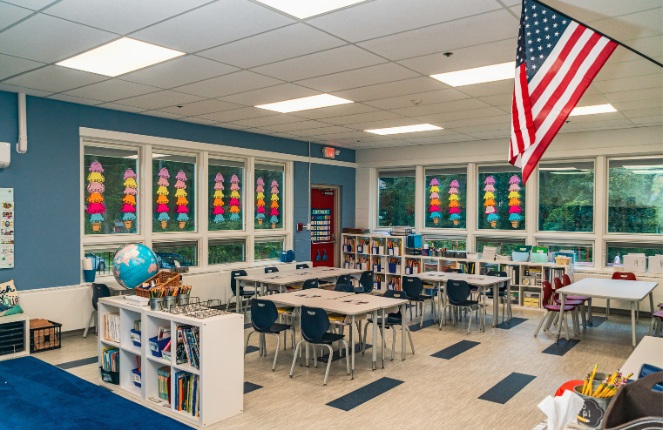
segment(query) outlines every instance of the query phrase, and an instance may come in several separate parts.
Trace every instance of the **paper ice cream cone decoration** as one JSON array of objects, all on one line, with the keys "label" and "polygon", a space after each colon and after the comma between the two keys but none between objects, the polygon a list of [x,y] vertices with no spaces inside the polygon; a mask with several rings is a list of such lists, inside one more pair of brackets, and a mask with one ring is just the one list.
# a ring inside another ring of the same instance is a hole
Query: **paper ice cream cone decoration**
[{"label": "paper ice cream cone decoration", "polygon": [[521,206],[520,195],[519,191],[521,189],[519,185],[521,181],[517,175],[513,175],[509,181],[510,184],[508,197],[509,199],[508,205],[509,207],[509,220],[513,228],[518,228],[520,222],[523,219],[521,214],[522,212]]},{"label": "paper ice cream cone decoration", "polygon": [[88,189],[87,206],[86,211],[90,216],[91,228],[93,232],[100,232],[103,221],[104,220],[103,215],[105,209],[103,193],[105,189],[104,183],[105,179],[103,174],[104,170],[102,166],[97,160],[91,163],[89,169],[89,173],[87,178],[88,182],[87,191]]},{"label": "paper ice cream cone decoration", "polygon": [[170,202],[168,198],[169,192],[168,190],[170,174],[166,168],[161,168],[158,174],[159,178],[157,182],[158,187],[156,192],[157,196],[156,202],[157,206],[156,211],[159,214],[157,219],[160,223],[162,228],[166,229],[170,220],[168,203]]},{"label": "paper ice cream cone decoration", "polygon": [[459,203],[459,199],[458,195],[460,186],[458,180],[455,179],[450,182],[448,194],[449,194],[449,218],[453,223],[454,227],[458,225],[461,217],[461,211]]},{"label": "paper ice cream cone decoration", "polygon": [[176,176],[177,181],[174,187],[176,188],[175,197],[177,197],[176,204],[176,208],[178,225],[180,229],[184,229],[186,227],[186,223],[189,219],[188,214],[188,200],[185,198],[187,197],[186,186],[187,177],[184,171],[180,170]]},{"label": "paper ice cream cone decoration", "polygon": [[279,222],[278,217],[280,214],[278,210],[279,206],[278,202],[279,200],[278,194],[279,194],[278,184],[276,180],[271,181],[271,191],[270,220],[272,228],[276,228],[276,224]]},{"label": "paper ice cream cone decoration", "polygon": [[137,175],[131,168],[127,168],[123,176],[124,194],[124,198],[122,199],[123,205],[121,209],[122,215],[122,220],[127,231],[133,227],[133,221],[136,220],[136,208],[137,202],[136,198],[137,192],[137,181],[136,183]]},{"label": "paper ice cream cone decoration", "polygon": [[265,217],[264,185],[264,181],[260,176],[256,181],[256,219],[261,226]]},{"label": "paper ice cream cone decoration", "polygon": [[484,182],[484,205],[485,209],[484,213],[487,214],[487,221],[492,228],[496,228],[499,217],[496,212],[495,208],[496,204],[494,192],[495,190],[494,183],[495,185],[495,180],[493,176],[488,176]]},{"label": "paper ice cream cone decoration", "polygon": [[224,204],[224,200],[223,200],[225,196],[223,192],[225,188],[223,184],[225,180],[221,173],[217,173],[214,180],[215,184],[213,188],[213,201],[212,208],[213,222],[218,224],[224,222],[225,220],[224,214],[225,212],[223,208]]},{"label": "paper ice cream cone decoration", "polygon": [[441,202],[439,198],[439,182],[438,178],[433,177],[429,184],[429,214],[430,219],[432,219],[434,224],[437,225],[441,217]]},{"label": "paper ice cream cone decoration", "polygon": [[230,221],[240,221],[240,200],[241,196],[240,191],[240,187],[239,185],[240,181],[237,175],[233,174],[230,181],[231,183],[230,191],[231,189],[230,200]]}]

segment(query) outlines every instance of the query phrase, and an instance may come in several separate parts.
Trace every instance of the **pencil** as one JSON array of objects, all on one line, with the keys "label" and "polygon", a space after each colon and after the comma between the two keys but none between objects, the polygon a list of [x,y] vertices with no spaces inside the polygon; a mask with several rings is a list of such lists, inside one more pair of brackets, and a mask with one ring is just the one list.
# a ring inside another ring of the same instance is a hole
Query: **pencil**
[{"label": "pencil", "polygon": [[590,379],[588,384],[587,391],[582,394],[588,395],[591,395],[593,381],[594,379],[594,377],[598,368],[598,364],[596,364],[590,374]]}]

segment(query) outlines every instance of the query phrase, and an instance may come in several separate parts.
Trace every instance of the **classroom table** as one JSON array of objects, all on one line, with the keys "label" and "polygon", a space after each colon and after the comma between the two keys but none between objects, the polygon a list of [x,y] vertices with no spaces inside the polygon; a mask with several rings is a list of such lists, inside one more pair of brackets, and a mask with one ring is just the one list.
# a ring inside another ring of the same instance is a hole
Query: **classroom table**
[{"label": "classroom table", "polygon": [[[378,309],[382,311],[383,334],[385,327],[385,310],[396,307],[403,307],[408,303],[406,299],[387,298],[368,294],[359,294],[331,291],[320,289],[309,289],[309,290],[275,294],[264,296],[263,299],[288,306],[299,307],[304,306],[321,308],[328,312],[343,314],[352,317],[352,324],[350,330],[351,375],[354,379],[355,359],[355,338],[354,329],[357,316],[372,313],[374,322],[377,322]],[[377,348],[374,344],[372,353],[372,360],[373,370],[376,370],[377,356]],[[405,360],[405,331],[403,328],[402,339],[402,360]],[[377,324],[373,323],[373,335],[374,343],[377,336]],[[382,367],[384,368],[384,342],[381,342]],[[405,311],[401,309],[402,314],[404,319]]]},{"label": "classroom table", "polygon": [[[588,277],[564,287],[556,290],[555,292],[561,294],[561,309],[564,309],[566,295],[573,295],[630,301],[631,307],[631,317],[632,345],[635,349],[637,343],[636,334],[636,308],[638,303],[649,295],[650,311],[654,313],[653,290],[658,284],[657,282],[625,280],[619,280],[596,278]],[[558,338],[560,337],[561,331],[561,326],[564,315],[560,315],[558,319]],[[589,320],[591,321],[592,315],[590,306],[589,313]]]},{"label": "classroom table", "polygon": [[[442,315],[440,308],[443,297],[441,290],[440,285],[450,280],[460,280],[465,281],[469,284],[482,290],[481,294],[484,307],[485,307],[485,289],[492,286],[493,290],[493,328],[497,325],[499,313],[499,305],[498,301],[499,293],[499,285],[505,282],[507,283],[507,299],[510,299],[510,278],[462,273],[442,272],[432,271],[434,272],[424,272],[409,276],[418,277],[423,281],[430,282],[437,287],[438,301],[438,316]],[[440,329],[444,322],[444,318],[440,318]],[[485,329],[485,321],[482,321],[482,329]],[[507,303],[510,309],[510,300]]]},{"label": "classroom table", "polygon": [[663,369],[663,338],[649,336],[645,336],[636,347],[623,365],[621,366],[620,371],[623,375],[633,374],[632,379],[638,379],[641,368],[643,364],[649,364]]},{"label": "classroom table", "polygon": [[281,293],[289,285],[298,284],[310,279],[321,279],[336,278],[343,275],[353,275],[362,273],[364,271],[357,269],[352,269],[328,267],[316,267],[312,268],[308,268],[291,271],[254,274],[235,277],[240,282],[253,282],[256,287],[256,293],[260,287],[261,294],[265,294],[265,285],[271,285],[278,286]]}]

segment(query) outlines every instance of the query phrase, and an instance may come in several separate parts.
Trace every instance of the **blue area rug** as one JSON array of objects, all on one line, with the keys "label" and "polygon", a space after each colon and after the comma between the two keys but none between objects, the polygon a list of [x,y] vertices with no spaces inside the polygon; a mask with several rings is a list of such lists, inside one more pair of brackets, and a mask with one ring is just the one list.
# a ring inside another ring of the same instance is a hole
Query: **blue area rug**
[{"label": "blue area rug", "polygon": [[25,430],[73,430],[106,429],[110,430],[125,429],[146,429],[190,430],[190,427],[117,395],[112,392],[77,377],[63,370],[32,357],[24,357],[0,363],[0,429]]},{"label": "blue area rug", "polygon": [[480,344],[479,342],[469,341],[463,340],[431,355],[433,357],[449,360],[476,346]]}]

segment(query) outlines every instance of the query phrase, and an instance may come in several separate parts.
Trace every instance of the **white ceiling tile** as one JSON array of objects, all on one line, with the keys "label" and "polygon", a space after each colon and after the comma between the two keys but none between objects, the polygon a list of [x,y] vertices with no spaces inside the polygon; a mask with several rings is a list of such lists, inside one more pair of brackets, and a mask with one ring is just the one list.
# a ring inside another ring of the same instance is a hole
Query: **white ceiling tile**
[{"label": "white ceiling tile", "polygon": [[13,5],[4,3],[0,3],[0,30],[1,30],[11,25],[33,13],[35,13],[31,10],[27,9]]},{"label": "white ceiling tile", "polygon": [[29,70],[35,69],[44,65],[45,64],[33,61],[6,55],[0,54],[0,81],[14,75],[25,72]]},{"label": "white ceiling tile", "polygon": [[237,124],[242,126],[251,127],[268,127],[273,125],[294,123],[297,122],[303,122],[302,118],[295,117],[287,114],[279,114],[270,116],[254,118],[254,117],[233,122],[233,124]]},{"label": "white ceiling tile", "polygon": [[594,86],[603,92],[610,92],[650,88],[661,87],[663,84],[663,74],[655,74],[653,75],[641,76],[636,79],[630,78],[607,80],[594,83]]},{"label": "white ceiling tile", "polygon": [[223,100],[234,103],[241,103],[252,106],[277,102],[298,98],[319,95],[320,91],[315,91],[298,85],[290,84],[282,84],[256,90],[248,91],[220,98]]},{"label": "white ceiling tile", "polygon": [[247,119],[275,115],[276,113],[265,110],[252,107],[237,109],[236,110],[224,111],[201,115],[199,117],[221,122],[232,122]]},{"label": "white ceiling tile", "polygon": [[359,102],[381,99],[388,97],[392,97],[415,94],[425,92],[439,90],[440,83],[428,77],[417,77],[419,78],[408,79],[376,85],[371,85],[363,87],[346,90],[335,91],[335,95]]},{"label": "white ceiling tile", "polygon": [[627,102],[631,101],[644,100],[652,98],[658,98],[663,99],[663,90],[660,86],[657,88],[652,88],[639,90],[629,91],[606,92],[605,95],[607,99],[611,102]]},{"label": "white ceiling tile", "polygon": [[549,0],[546,4],[579,21],[587,23],[592,22],[592,27],[595,21],[605,19],[607,15],[613,17],[630,14],[656,8],[661,6],[660,0],[633,0],[629,1],[617,0],[584,0],[579,3],[575,0]]},{"label": "white ceiling tile", "polygon": [[659,1],[658,8],[620,16],[616,18],[612,17],[592,21],[591,26],[597,30],[609,35],[617,40],[628,40],[653,36],[660,36],[663,32],[663,10]]},{"label": "white ceiling tile", "polygon": [[633,121],[626,119],[615,121],[605,121],[583,122],[573,122],[566,124],[560,129],[560,133],[574,132],[579,131],[600,130],[613,129],[626,128],[630,128],[634,126]]},{"label": "white ceiling tile", "polygon": [[638,59],[633,61],[617,62],[612,62],[612,58],[605,64],[599,72],[594,81],[595,83],[605,80],[611,80],[621,78],[632,78],[640,76],[663,73],[663,70],[657,65],[638,56]]},{"label": "white ceiling tile", "polygon": [[650,117],[659,117],[659,119],[663,118],[663,108],[650,108],[648,109],[634,109],[622,112],[627,117],[633,119],[633,118]]},{"label": "white ceiling tile", "polygon": [[79,71],[58,66],[47,66],[7,80],[4,82],[14,85],[29,87],[34,87],[34,89],[51,92],[61,92],[109,79],[106,77],[86,72]]},{"label": "white ceiling tile", "polygon": [[289,133],[295,136],[310,137],[327,136],[333,134],[344,133],[350,131],[348,128],[340,126],[330,126],[326,127],[312,129],[308,129],[299,131],[292,131]]},{"label": "white ceiling tile", "polygon": [[498,107],[505,107],[510,108],[512,100],[512,92],[506,93],[482,97],[478,97],[479,100],[490,105]]},{"label": "white ceiling tile", "polygon": [[450,58],[445,56],[440,53],[418,57],[400,61],[398,63],[426,75],[436,74],[446,72],[455,71],[501,63],[515,61],[516,44],[512,38],[507,39],[472,47],[453,50],[453,54]]},{"label": "white ceiling tile", "polygon": [[141,40],[190,53],[211,48],[215,46],[257,34],[293,23],[294,20],[278,13],[244,0],[226,0],[215,2],[157,24],[131,35]]},{"label": "white ceiling tile", "polygon": [[501,8],[500,4],[491,0],[465,0],[461,2],[453,0],[422,0],[412,1],[390,0],[382,0],[359,4],[353,7],[308,20],[310,24],[342,38],[354,42],[387,35],[473,15]]},{"label": "white ceiling tile", "polygon": [[182,119],[185,117],[182,115],[180,115],[169,112],[158,110],[147,110],[140,113],[142,114],[157,117],[172,119]]},{"label": "white ceiling tile", "polygon": [[187,116],[195,116],[228,110],[240,109],[242,106],[217,100],[213,99],[209,99],[191,103],[187,103],[183,105],[168,107],[159,110]]},{"label": "white ceiling tile", "polygon": [[[365,122],[353,124],[347,124],[347,127],[356,130],[378,129],[382,128],[403,126],[417,124],[421,122],[415,119],[402,117],[394,117],[396,118],[377,121]],[[431,123],[434,125],[438,125],[439,124]]]},{"label": "white ceiling tile", "polygon": [[[452,102],[458,100],[468,99],[468,96],[455,89],[451,88],[439,90],[405,95],[397,97],[392,97],[364,102],[377,108],[398,111],[399,108],[407,109],[412,108],[418,108],[422,110],[430,109],[429,106],[444,103]],[[435,81],[429,78],[431,81]],[[438,109],[437,107],[432,109]]]},{"label": "white ceiling tile", "polygon": [[623,101],[619,102],[611,101],[611,104],[619,111],[625,112],[634,109],[640,109],[659,108],[663,106],[663,99],[659,97],[657,99],[655,95],[651,98],[632,101]]},{"label": "white ceiling tile", "polygon": [[398,81],[419,76],[419,74],[393,63],[382,64],[338,73],[299,81],[297,83],[304,86],[325,92],[333,92],[346,89],[362,87],[394,81]]},{"label": "white ceiling tile", "polygon": [[344,124],[348,125],[349,124],[362,123],[378,121],[383,120],[402,119],[402,116],[391,112],[385,111],[377,111],[360,114],[356,114],[346,117],[325,118],[324,121],[333,124],[341,125]]},{"label": "white ceiling tile", "polygon": [[[518,19],[505,10],[496,11],[450,22],[435,25],[364,42],[358,45],[368,50],[391,60],[398,60],[458,49],[502,39],[512,38],[513,47],[518,33]],[[490,27],[491,31],[478,31],[476,30]]]},{"label": "white ceiling tile", "polygon": [[[444,128],[450,130],[456,130],[465,127],[490,126],[495,125],[500,126],[505,129],[509,129],[511,122],[511,115],[500,111],[503,114],[492,116],[485,115],[469,117],[465,119],[444,122]],[[492,112],[496,114],[496,111]]]},{"label": "white ceiling tile", "polygon": [[51,92],[38,90],[29,88],[2,83],[0,83],[0,90],[10,92],[17,93],[22,92],[32,96],[41,97],[46,97],[54,93]]},{"label": "white ceiling tile", "polygon": [[99,107],[109,109],[120,111],[131,112],[136,113],[144,111],[146,109],[133,106],[123,105],[115,103],[104,103],[106,104],[99,105]]},{"label": "white ceiling tile", "polygon": [[255,68],[252,70],[287,81],[296,81],[304,79],[357,68],[364,67],[385,62],[385,60],[377,56],[355,46],[349,45],[296,58]]},{"label": "white ceiling tile", "polygon": [[648,126],[663,125],[663,118],[660,116],[653,116],[649,117],[642,117],[632,118],[631,121],[635,124],[639,126]]},{"label": "white ceiling tile", "polygon": [[260,130],[266,131],[283,132],[290,132],[300,130],[307,130],[325,127],[330,125],[318,121],[310,120],[297,122],[284,124],[276,124],[268,126],[260,127]]},{"label": "white ceiling tile", "polygon": [[514,86],[514,79],[507,79],[509,80],[504,80],[486,83],[477,84],[458,87],[456,89],[469,96],[476,97],[488,96],[507,93],[511,91],[512,93]]},{"label": "white ceiling tile", "polygon": [[591,115],[586,115],[571,117],[567,118],[568,123],[573,123],[575,124],[580,123],[584,123],[602,121],[613,121],[622,120],[627,118],[622,112],[618,111],[616,112],[611,112],[599,114]]},{"label": "white ceiling tile", "polygon": [[165,108],[170,106],[183,105],[201,100],[201,98],[188,94],[166,90],[123,99],[115,102],[119,104],[127,105],[151,110]]},{"label": "white ceiling tile", "polygon": [[416,118],[428,122],[444,127],[447,122],[458,120],[481,117],[486,117],[503,116],[504,112],[494,107],[485,107],[487,108],[483,108],[455,111],[447,111],[439,114],[421,115],[417,115]]},{"label": "white ceiling tile", "polygon": [[197,53],[198,55],[243,68],[250,68],[262,65],[337,47],[347,43],[324,32],[303,24],[299,23],[270,31]]},{"label": "white ceiling tile", "polygon": [[377,109],[358,103],[354,103],[350,104],[346,104],[317,109],[297,112],[293,112],[292,115],[297,117],[311,119],[318,119],[331,118],[341,116],[346,116],[368,112],[374,111]]},{"label": "white ceiling tile", "polygon": [[474,128],[472,128],[467,131],[468,135],[479,140],[492,139],[509,139],[510,133],[508,130],[502,130],[482,131],[478,131]]},{"label": "white ceiling tile", "polygon": [[203,97],[220,97],[243,92],[276,85],[283,83],[282,81],[248,71],[241,71],[191,84],[181,86],[176,89],[179,91]]},{"label": "white ceiling tile", "polygon": [[187,55],[162,63],[130,73],[121,76],[121,79],[134,82],[141,83],[165,89],[172,89],[184,85],[231,73],[237,70],[237,68],[219,63],[211,60],[191,55]]},{"label": "white ceiling tile", "polygon": [[103,101],[80,97],[71,96],[64,94],[55,94],[49,97],[49,98],[78,104],[95,106],[104,103]]},{"label": "white ceiling tile", "polygon": [[184,3],[180,0],[159,0],[158,6],[151,2],[147,1],[123,0],[101,1],[90,8],[90,0],[63,0],[44,11],[45,13],[72,21],[120,34],[127,34],[134,31],[181,13],[209,2],[209,0],[188,0]]},{"label": "white ceiling tile", "polygon": [[66,59],[72,56],[100,45],[117,38],[117,35],[95,29],[79,24],[41,14],[37,14],[11,28],[0,33],[0,46],[3,53],[42,62],[48,63]]},{"label": "white ceiling tile", "polygon": [[33,10],[39,10],[45,7],[50,4],[55,3],[60,0],[2,0],[7,3],[11,3],[16,5]]},{"label": "white ceiling tile", "polygon": [[87,98],[109,102],[150,93],[160,91],[159,88],[138,84],[117,79],[109,80],[79,88],[66,92],[65,95],[76,97]]}]

